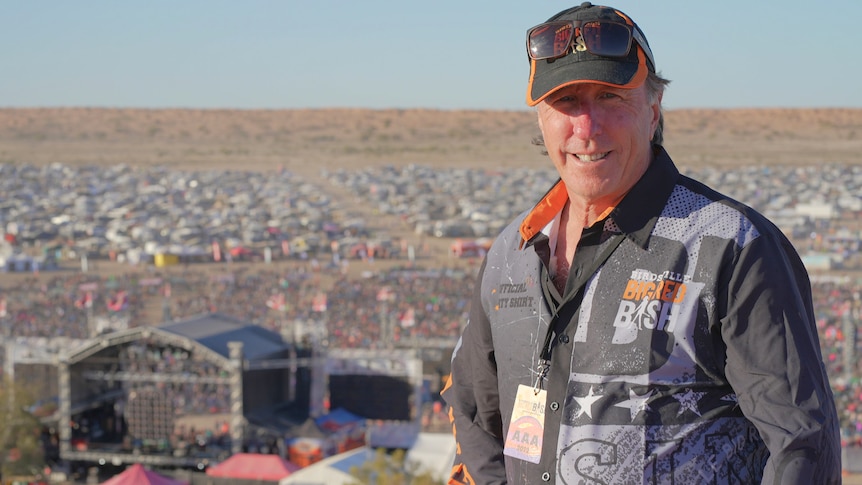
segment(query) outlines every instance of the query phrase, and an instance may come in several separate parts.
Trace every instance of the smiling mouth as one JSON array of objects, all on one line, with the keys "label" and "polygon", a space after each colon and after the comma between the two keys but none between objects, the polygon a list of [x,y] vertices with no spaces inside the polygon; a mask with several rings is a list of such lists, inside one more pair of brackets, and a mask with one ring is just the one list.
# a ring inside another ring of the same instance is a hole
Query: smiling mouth
[{"label": "smiling mouth", "polygon": [[610,152],[602,152],[604,153],[590,154],[574,154],[576,158],[583,162],[594,162],[605,158]]}]

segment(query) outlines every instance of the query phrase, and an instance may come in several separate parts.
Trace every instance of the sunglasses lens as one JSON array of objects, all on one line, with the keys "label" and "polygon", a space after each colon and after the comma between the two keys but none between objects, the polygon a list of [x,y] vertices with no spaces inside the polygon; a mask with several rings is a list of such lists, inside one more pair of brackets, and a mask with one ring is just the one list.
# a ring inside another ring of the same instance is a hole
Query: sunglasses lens
[{"label": "sunglasses lens", "polygon": [[629,51],[631,43],[631,32],[627,26],[618,23],[597,21],[584,23],[576,28],[570,21],[545,23],[530,30],[528,34],[528,51],[529,57],[536,60],[560,58],[566,54],[571,46],[575,34],[580,36],[576,49],[580,50],[584,48],[593,54],[601,56],[614,57],[625,56]]},{"label": "sunglasses lens", "polygon": [[541,25],[531,30],[528,35],[528,46],[529,56],[533,59],[539,59],[563,57],[571,44],[574,28],[570,22],[554,22]]},{"label": "sunglasses lens", "polygon": [[588,22],[581,26],[582,35],[587,48],[591,53],[602,56],[615,57],[625,56],[629,51],[631,43],[631,32],[628,27],[622,24],[603,22]]}]

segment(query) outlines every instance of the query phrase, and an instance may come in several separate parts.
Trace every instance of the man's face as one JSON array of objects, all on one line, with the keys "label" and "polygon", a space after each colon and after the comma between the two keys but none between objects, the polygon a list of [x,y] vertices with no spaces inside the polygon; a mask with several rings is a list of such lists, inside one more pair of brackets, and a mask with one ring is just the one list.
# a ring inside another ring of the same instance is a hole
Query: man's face
[{"label": "man's face", "polygon": [[547,151],[567,188],[570,198],[575,204],[579,200],[589,206],[597,205],[600,212],[617,202],[637,181],[646,170],[651,160],[651,140],[659,120],[661,98],[650,102],[645,85],[632,89],[614,88],[594,83],[581,83],[562,88],[549,96],[537,106],[538,120]]}]

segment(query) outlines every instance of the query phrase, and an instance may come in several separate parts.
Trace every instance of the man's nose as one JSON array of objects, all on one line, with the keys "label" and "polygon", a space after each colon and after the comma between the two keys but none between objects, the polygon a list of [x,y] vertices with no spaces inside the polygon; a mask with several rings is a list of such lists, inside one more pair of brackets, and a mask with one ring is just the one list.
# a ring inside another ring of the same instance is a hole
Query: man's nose
[{"label": "man's nose", "polygon": [[590,139],[600,132],[601,126],[600,119],[600,115],[595,107],[589,104],[584,103],[574,112],[570,114],[573,133],[576,137],[583,139]]}]

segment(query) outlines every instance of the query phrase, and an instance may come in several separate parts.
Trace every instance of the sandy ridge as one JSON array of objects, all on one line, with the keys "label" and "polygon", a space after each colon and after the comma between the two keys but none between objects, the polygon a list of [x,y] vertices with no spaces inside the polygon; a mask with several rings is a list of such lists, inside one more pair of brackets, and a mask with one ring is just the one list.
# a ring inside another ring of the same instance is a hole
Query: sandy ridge
[{"label": "sandy ridge", "polygon": [[[531,141],[538,134],[533,111],[484,111],[332,109],[298,110],[212,110],[184,109],[64,108],[1,108],[0,113],[0,162],[44,164],[56,162],[73,165],[97,165],[123,163],[133,165],[167,165],[192,169],[218,168],[272,170],[283,167],[297,172],[373,164],[416,164],[500,168],[548,163]],[[862,109],[695,109],[666,111],[665,145],[680,166],[714,165],[785,164],[862,163]]]}]

